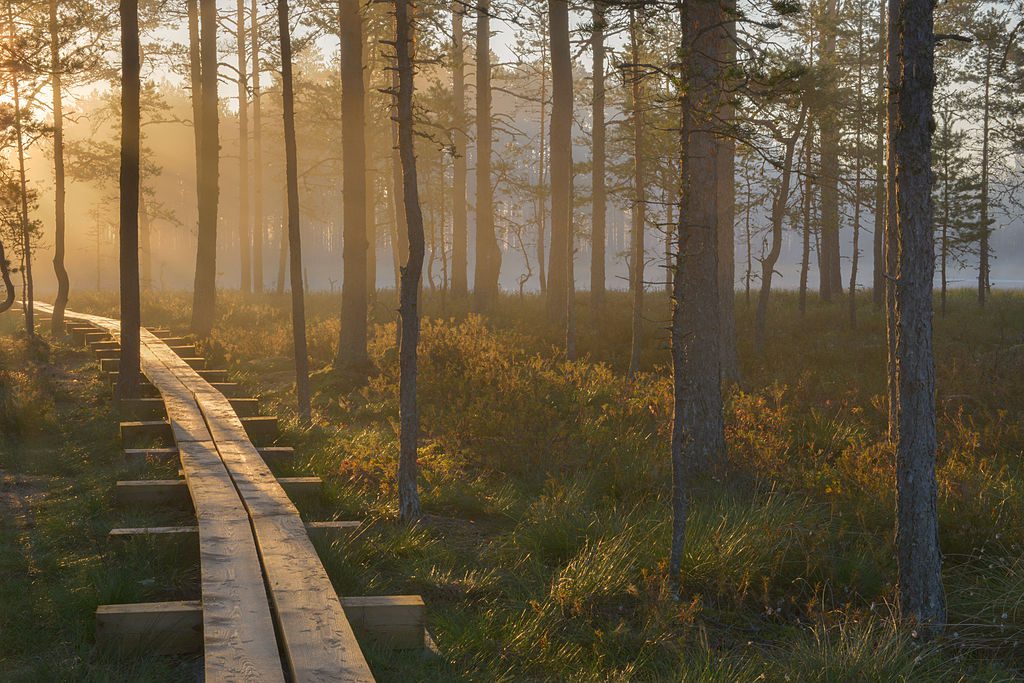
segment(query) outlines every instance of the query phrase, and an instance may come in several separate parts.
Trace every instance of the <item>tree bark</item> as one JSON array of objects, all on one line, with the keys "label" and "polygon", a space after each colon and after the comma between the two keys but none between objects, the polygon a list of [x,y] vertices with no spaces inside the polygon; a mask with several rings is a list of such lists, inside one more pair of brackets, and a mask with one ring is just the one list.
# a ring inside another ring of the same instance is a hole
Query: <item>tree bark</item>
[{"label": "tree bark", "polygon": [[363,48],[362,25],[359,13],[359,0],[340,0],[339,9],[341,48],[343,162],[344,224],[343,258],[344,262],[339,344],[334,368],[364,375],[368,372],[370,364],[367,346],[368,287],[367,268],[368,246],[366,220],[366,187],[365,100],[362,56]]},{"label": "tree bark", "polygon": [[51,87],[53,95],[53,108],[54,140],[53,145],[55,192],[55,223],[53,263],[57,284],[57,292],[55,297],[51,322],[52,330],[54,336],[64,334],[64,314],[69,296],[69,278],[65,265],[66,205],[66,184],[64,159],[62,66],[60,58],[60,45],[57,9],[57,0],[49,0],[49,23],[51,59]]},{"label": "tree bark", "polygon": [[489,311],[498,296],[500,269],[502,258],[495,233],[493,201],[492,169],[491,72],[490,45],[490,0],[480,0],[477,6],[477,102],[476,106],[477,134],[476,203],[476,258],[474,278],[474,307],[479,311]]},{"label": "tree bark", "polygon": [[890,143],[894,149],[899,254],[896,293],[896,317],[897,327],[896,366],[899,406],[896,445],[897,497],[897,526],[896,537],[901,619],[931,634],[940,631],[946,620],[945,594],[942,586],[935,469],[936,443],[935,374],[932,341],[932,300],[934,257],[931,140],[933,126],[934,53],[933,6],[931,0],[903,0],[898,3],[896,33],[902,37],[899,56],[897,89],[892,94],[896,102],[896,126],[890,129]]},{"label": "tree bark", "polygon": [[253,213],[252,258],[253,291],[258,294],[263,292],[264,282],[263,248],[265,233],[265,220],[263,200],[263,177],[261,95],[260,77],[261,73],[259,30],[258,25],[258,0],[252,0],[250,10],[251,15],[250,44],[252,59],[253,100]]},{"label": "tree bark", "polygon": [[402,329],[400,351],[400,456],[398,476],[400,518],[407,522],[417,519],[421,514],[417,483],[417,447],[419,431],[419,414],[417,400],[417,351],[420,327],[417,303],[425,251],[423,218],[419,201],[413,130],[413,104],[414,72],[411,54],[412,30],[408,0],[396,0],[396,46],[399,80],[397,95],[398,105],[399,143],[403,175],[403,191],[407,213],[409,249],[409,259],[402,272],[400,312]]},{"label": "tree bark", "polygon": [[467,130],[468,124],[465,101],[465,57],[464,30],[465,8],[456,2],[452,8],[453,38],[452,50],[454,115],[453,128],[454,153],[453,158],[453,213],[451,279],[452,293],[457,297],[468,296],[468,178],[467,167],[468,141]]},{"label": "tree bark", "polygon": [[548,319],[559,328],[565,327],[568,301],[568,289],[569,235],[571,215],[570,203],[572,156],[572,142],[571,138],[573,95],[568,9],[568,0],[548,0],[552,75],[552,106],[550,139],[551,153],[551,242],[547,299]]},{"label": "tree bark", "polygon": [[[819,261],[820,277],[820,298],[828,303],[835,296],[843,294],[839,237],[840,225],[839,202],[839,150],[841,134],[841,124],[835,102],[825,102],[821,115],[821,165],[820,169],[821,199],[820,257]],[[820,47],[822,56],[821,63],[829,66],[834,62],[837,39],[837,31],[833,24],[838,16],[838,0],[826,0],[825,12],[827,23],[823,31]]]},{"label": "tree bark", "polygon": [[682,32],[682,83],[686,84],[682,102],[681,145],[683,151],[680,220],[677,234],[679,242],[674,283],[671,339],[673,371],[673,425],[671,443],[673,470],[673,526],[669,570],[671,579],[677,582],[682,562],[688,504],[687,469],[715,464],[724,456],[725,448],[720,366],[721,362],[717,250],[717,210],[715,199],[716,144],[713,124],[718,105],[716,94],[722,85],[715,28],[721,21],[720,9],[712,3],[683,3],[680,8]]},{"label": "tree bark", "polygon": [[304,292],[302,269],[296,134],[295,127],[292,52],[287,0],[278,0],[277,9],[280,37],[282,77],[283,123],[285,149],[286,175],[288,244],[290,260],[289,264],[292,306],[292,318],[296,376],[296,391],[299,418],[306,424],[311,420],[311,403],[305,323]]},{"label": "tree bark", "polygon": [[199,214],[196,265],[191,330],[201,338],[208,337],[212,331],[216,307],[216,265],[219,161],[218,106],[217,92],[218,80],[217,27],[217,9],[215,0],[200,0],[201,25],[200,30],[201,79],[200,156],[201,174],[198,203]]},{"label": "tree bark", "polygon": [[119,226],[120,269],[120,353],[119,370],[116,391],[120,399],[137,397],[140,378],[140,296],[139,273],[139,206],[140,184],[140,74],[138,0],[120,0],[122,78],[121,83],[121,124]]},{"label": "tree bark", "polygon": [[903,0],[890,0],[888,19],[887,42],[887,62],[886,66],[888,87],[886,106],[887,127],[886,190],[886,222],[883,243],[883,254],[885,262],[885,295],[887,363],[887,435],[890,442],[895,442],[897,430],[898,402],[896,356],[897,325],[896,320],[896,293],[895,280],[898,260],[896,170],[896,160],[893,142],[897,133],[897,102],[896,93],[899,76],[899,57],[901,46],[897,13]]},{"label": "tree bark", "polygon": [[[811,219],[811,211],[813,196],[813,150],[815,133],[813,120],[809,125],[804,147],[804,170],[805,176],[803,194],[802,221],[802,251],[798,299],[800,315],[805,315],[806,310],[808,283],[810,267],[811,235],[812,230]],[[750,259],[749,253],[750,249],[748,243],[748,263]]]},{"label": "tree bark", "polygon": [[[720,137],[718,142],[716,176],[717,180],[717,229],[719,234],[718,255],[722,366],[723,381],[737,382],[740,378],[735,315],[735,151],[735,139],[730,133]],[[736,0],[725,0],[723,4],[724,28],[721,44],[722,54],[721,60],[727,69],[736,63],[736,27],[734,18],[736,13]],[[719,116],[724,125],[732,127],[735,116],[735,106],[730,93],[726,91],[723,95]],[[732,84],[725,83],[724,87],[732,88]]]},{"label": "tree bark", "polygon": [[987,48],[985,60],[985,72],[983,82],[982,151],[981,163],[980,212],[979,268],[977,298],[980,307],[985,307],[990,284],[989,225],[989,171],[991,114],[990,99],[992,68],[992,59],[991,48]]},{"label": "tree bark", "polygon": [[629,12],[629,35],[631,58],[633,66],[628,75],[630,79],[630,101],[632,124],[633,168],[633,215],[631,235],[632,240],[629,272],[632,301],[631,320],[631,350],[627,376],[631,378],[638,372],[643,340],[643,317],[645,270],[646,187],[647,180],[646,175],[645,152],[643,145],[644,127],[644,103],[642,97],[639,36],[637,9],[631,8]]},{"label": "tree bark", "polygon": [[606,299],[606,236],[607,206],[606,180],[605,79],[605,50],[606,8],[604,0],[595,0],[592,11],[593,30],[592,39],[593,69],[592,137],[592,222],[591,267],[591,304],[595,326],[604,310]]},{"label": "tree bark", "polygon": [[246,41],[245,0],[237,0],[236,19],[237,66],[238,70],[239,164],[239,213],[240,283],[241,293],[250,293],[252,289],[251,236],[249,221],[249,161],[248,86]]},{"label": "tree bark", "polygon": [[886,77],[885,72],[887,39],[886,34],[886,0],[879,0],[879,58],[877,62],[876,80],[877,84],[876,100],[877,118],[876,122],[875,163],[876,168],[875,187],[873,248],[873,302],[876,307],[883,307],[885,296],[884,238],[886,215],[886,162],[885,140],[886,118]]},{"label": "tree bark", "polygon": [[[20,224],[22,244],[23,268],[22,273],[25,323],[26,335],[30,340],[35,338],[34,311],[34,287],[32,269],[31,223],[29,213],[28,190],[24,133],[23,126],[23,112],[21,102],[21,85],[16,69],[12,69],[11,80],[14,109],[14,123],[18,163]],[[10,35],[17,35],[13,11],[13,3],[9,3],[7,8]]]}]

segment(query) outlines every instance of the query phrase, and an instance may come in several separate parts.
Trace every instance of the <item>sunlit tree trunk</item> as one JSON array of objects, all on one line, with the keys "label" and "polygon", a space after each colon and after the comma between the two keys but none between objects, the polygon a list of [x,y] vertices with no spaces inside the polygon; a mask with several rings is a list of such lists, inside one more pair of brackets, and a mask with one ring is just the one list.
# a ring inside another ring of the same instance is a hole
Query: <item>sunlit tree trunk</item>
[{"label": "sunlit tree trunk", "polygon": [[55,219],[53,264],[57,283],[57,292],[55,297],[51,322],[53,335],[61,335],[64,331],[64,312],[69,298],[69,279],[65,264],[66,206],[66,184],[64,159],[62,66],[60,58],[60,42],[57,9],[57,0],[49,0],[49,23],[51,63],[51,84],[53,100],[53,145],[55,192]]},{"label": "sunlit tree trunk", "polygon": [[933,3],[929,0],[902,0],[897,3],[895,33],[900,36],[897,89],[891,94],[895,100],[896,125],[890,129],[890,143],[894,150],[895,181],[899,251],[896,285],[896,367],[899,406],[896,437],[897,517],[896,545],[899,580],[899,609],[902,620],[930,634],[940,631],[946,620],[945,596],[941,578],[942,555],[940,551],[935,467],[936,449],[935,373],[932,340],[932,300],[934,265],[934,251],[931,156],[933,119],[934,59]]},{"label": "sunlit tree trunk", "polygon": [[308,423],[311,418],[311,403],[305,323],[304,292],[302,269],[298,177],[294,103],[294,95],[291,42],[287,0],[278,0],[277,9],[280,38],[282,77],[283,123],[286,171],[288,245],[290,260],[290,278],[292,305],[293,342],[294,346],[298,413],[303,422]]},{"label": "sunlit tree trunk", "polygon": [[[32,272],[32,259],[31,224],[29,213],[28,188],[26,169],[25,135],[24,134],[21,86],[17,64],[11,70],[11,93],[13,97],[14,112],[14,129],[18,163],[19,201],[19,212],[23,265],[22,271],[24,310],[26,333],[31,340],[35,337],[34,312],[34,286]],[[8,3],[7,10],[10,35],[17,35],[13,11],[13,3]]]},{"label": "sunlit tree trunk", "polygon": [[571,216],[570,197],[571,192],[572,142],[571,136],[572,122],[573,92],[569,30],[568,0],[548,0],[552,72],[552,106],[550,139],[551,177],[551,239],[547,299],[548,319],[559,328],[565,328],[568,299],[569,234]]},{"label": "sunlit tree trunk", "polygon": [[607,211],[606,178],[605,81],[605,47],[606,9],[604,0],[595,0],[592,11],[593,30],[592,41],[593,67],[592,138],[592,212],[591,275],[591,306],[596,324],[605,307],[606,291],[606,227]]},{"label": "sunlit tree trunk", "polygon": [[400,352],[400,456],[398,478],[400,518],[406,522],[416,520],[421,514],[420,502],[417,485],[417,447],[419,431],[419,414],[417,400],[417,350],[420,330],[418,307],[418,298],[425,250],[423,219],[419,199],[414,145],[413,106],[414,72],[411,53],[412,27],[408,0],[396,0],[396,47],[399,82],[397,94],[399,133],[399,146],[403,175],[403,191],[407,213],[409,259],[402,271],[400,311],[402,330]]},{"label": "sunlit tree trunk", "polygon": [[479,311],[488,311],[498,297],[500,268],[502,258],[495,233],[492,178],[492,131],[491,108],[490,7],[490,0],[481,0],[477,6],[477,99],[476,220],[476,259],[474,275],[474,306]]},{"label": "sunlit tree trunk", "polygon": [[453,163],[453,216],[451,278],[452,293],[457,297],[465,297],[468,293],[468,178],[467,169],[468,139],[467,132],[468,122],[465,103],[465,53],[464,30],[465,8],[456,2],[452,10],[453,34],[452,54],[454,114],[453,129],[454,154]]},{"label": "sunlit tree trunk", "polygon": [[631,256],[629,265],[630,289],[632,297],[630,362],[627,373],[630,378],[638,372],[643,340],[643,317],[645,269],[646,190],[646,176],[645,151],[643,146],[644,128],[644,105],[641,80],[642,76],[637,9],[631,8],[629,14],[629,32],[630,50],[633,67],[629,70],[630,86],[630,101],[632,124],[633,168],[633,207]]},{"label": "sunlit tree trunk", "polygon": [[248,89],[245,10],[245,0],[237,0],[236,19],[237,69],[239,137],[239,213],[238,220],[240,256],[240,289],[244,294],[252,291],[251,235],[249,221],[249,158]]},{"label": "sunlit tree trunk", "polygon": [[252,59],[253,103],[253,213],[252,258],[253,292],[262,293],[264,286],[264,277],[263,248],[265,233],[265,220],[263,200],[263,166],[261,96],[260,76],[261,72],[259,32],[258,27],[258,0],[252,0],[250,10],[251,15],[250,44]]},{"label": "sunlit tree trunk", "polygon": [[363,49],[362,26],[359,10],[359,0],[340,0],[339,8],[341,48],[342,103],[343,187],[344,197],[343,284],[339,344],[334,367],[363,374],[369,370],[367,318],[368,313],[367,268],[366,189],[365,101],[362,55]]},{"label": "sunlit tree trunk", "polygon": [[121,26],[121,132],[119,198],[120,219],[119,236],[120,260],[120,357],[116,391],[120,399],[137,397],[140,378],[140,298],[139,275],[139,206],[140,184],[140,73],[138,0],[121,0],[119,7]]},{"label": "sunlit tree trunk", "polygon": [[216,265],[219,157],[218,108],[217,88],[218,83],[217,22],[217,8],[215,0],[200,0],[200,38],[201,74],[200,160],[201,168],[200,194],[198,200],[199,215],[197,252],[191,330],[201,337],[208,337],[212,331],[216,307]]}]

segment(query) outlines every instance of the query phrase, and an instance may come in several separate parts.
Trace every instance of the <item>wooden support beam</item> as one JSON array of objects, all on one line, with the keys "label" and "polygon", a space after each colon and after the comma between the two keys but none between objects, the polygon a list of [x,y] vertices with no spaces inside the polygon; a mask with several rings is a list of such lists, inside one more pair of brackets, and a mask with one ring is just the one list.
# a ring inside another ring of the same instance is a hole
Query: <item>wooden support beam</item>
[{"label": "wooden support beam", "polygon": [[[160,460],[171,460],[179,458],[179,450],[175,447],[167,448],[130,448],[123,451],[126,458],[133,460],[145,459],[150,457]],[[274,446],[257,449],[260,455],[268,465],[273,465],[289,462],[294,458],[295,454],[293,447]]]},{"label": "wooden support beam", "polygon": [[192,654],[203,650],[203,620],[202,607],[199,601],[168,602],[103,605],[98,606],[96,612],[96,642],[100,649],[133,652],[143,652],[166,655]]},{"label": "wooden support beam", "polygon": [[120,423],[120,433],[122,442],[125,447],[136,448],[159,444],[166,445],[174,443],[172,427],[170,423],[162,420],[146,420],[144,421],[124,421]]},{"label": "wooden support beam", "polygon": [[280,434],[277,418],[272,416],[258,416],[254,417],[247,417],[241,418],[242,425],[250,439],[255,443],[263,444],[272,442],[279,438]]},{"label": "wooden support beam", "polygon": [[222,383],[227,381],[227,370],[221,369],[202,369],[196,371],[202,378],[208,382],[213,383],[213,382]]},{"label": "wooden support beam", "polygon": [[405,596],[387,596],[343,597],[341,601],[345,614],[357,635],[369,638],[387,645],[393,649],[410,650],[423,648],[425,641],[425,604],[420,596],[409,595]]},{"label": "wooden support beam", "polygon": [[[108,541],[127,541],[139,538],[151,538],[163,540],[169,540],[180,538],[193,540],[198,538],[198,526],[184,526],[113,528],[108,533]],[[354,531],[362,525],[362,521],[322,521],[304,523],[308,532],[334,533]]]},{"label": "wooden support beam", "polygon": [[[109,373],[119,371],[120,356],[119,352],[112,354],[106,351],[104,355],[97,354],[100,360],[101,371]],[[182,358],[191,368],[205,372],[227,372],[225,371],[206,371],[206,359],[202,358]]]},{"label": "wooden support beam", "polygon": [[223,382],[211,381],[207,380],[213,388],[229,398],[238,397],[243,395],[244,389],[238,383],[232,382]]},{"label": "wooden support beam", "polygon": [[[173,601],[168,602],[102,605],[96,609],[96,629],[97,645],[106,650],[145,651],[155,654],[172,655],[196,654],[203,650],[203,611],[201,601]],[[421,649],[425,643],[425,605],[420,596],[368,596],[341,598],[341,603],[347,617],[359,635],[399,649]]]},{"label": "wooden support beam", "polygon": [[[134,505],[142,507],[149,506],[185,506],[191,501],[189,490],[185,480],[181,479],[171,479],[169,480],[154,480],[120,481],[116,483],[116,498],[119,505],[127,506]],[[276,480],[291,498],[307,497],[319,493],[322,485],[322,478],[315,477],[281,477]]]},{"label": "wooden support beam", "polygon": [[[158,397],[143,397],[145,398],[121,400],[118,405],[121,415],[125,420],[140,421],[160,420],[166,416],[166,412],[163,399]],[[258,412],[258,400],[253,398],[230,399],[230,404],[241,418],[249,418],[256,417]]]}]

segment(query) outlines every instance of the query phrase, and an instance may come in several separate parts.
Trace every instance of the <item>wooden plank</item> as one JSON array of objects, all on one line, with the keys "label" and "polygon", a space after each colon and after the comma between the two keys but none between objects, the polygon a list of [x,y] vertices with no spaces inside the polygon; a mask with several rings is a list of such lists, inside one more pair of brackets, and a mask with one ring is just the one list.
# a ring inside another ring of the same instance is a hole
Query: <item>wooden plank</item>
[{"label": "wooden plank", "polygon": [[198,374],[205,380],[209,382],[226,382],[227,378],[227,370],[219,369],[211,369],[209,370],[197,370]]},{"label": "wooden plank", "polygon": [[[171,540],[177,538],[194,539],[198,537],[199,526],[195,525],[189,526],[133,527],[111,529],[108,533],[108,541],[126,541],[141,538],[150,538],[162,540]],[[305,523],[306,532],[321,532],[325,534],[348,532],[355,530],[362,526],[362,521],[318,521]]]},{"label": "wooden plank", "polygon": [[117,404],[118,411],[121,416],[127,420],[134,421],[147,421],[158,420],[166,416],[166,412],[163,400],[160,398],[138,398],[136,399],[120,399]]},{"label": "wooden plank", "polygon": [[373,677],[342,606],[300,520],[294,515],[254,517],[253,524],[267,583],[279,627],[280,641],[293,681],[372,681]]},{"label": "wooden plank", "polygon": [[95,615],[96,643],[102,649],[170,655],[194,653],[201,650],[203,641],[203,614],[201,604],[197,601],[103,605],[97,607]]},{"label": "wooden plank", "polygon": [[357,634],[368,636],[395,649],[423,649],[425,640],[425,604],[419,595],[407,595],[405,596],[364,596],[342,598],[342,603],[346,616]]},{"label": "wooden plank", "polygon": [[136,448],[155,444],[165,445],[174,442],[174,433],[170,423],[162,420],[146,420],[144,421],[124,421],[120,423],[120,431],[122,443],[127,447]]}]

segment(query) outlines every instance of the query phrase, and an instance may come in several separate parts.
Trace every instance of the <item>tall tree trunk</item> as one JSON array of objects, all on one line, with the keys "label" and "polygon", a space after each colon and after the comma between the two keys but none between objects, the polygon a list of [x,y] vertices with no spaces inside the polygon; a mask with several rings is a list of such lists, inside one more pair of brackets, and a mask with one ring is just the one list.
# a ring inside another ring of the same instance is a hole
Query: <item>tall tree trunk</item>
[{"label": "tall tree trunk", "polygon": [[277,9],[280,38],[282,77],[283,123],[285,149],[288,240],[290,263],[293,338],[295,359],[297,404],[299,417],[305,424],[311,420],[311,403],[305,321],[304,295],[300,224],[296,134],[295,126],[292,52],[287,0],[278,0]]},{"label": "tall tree trunk", "polygon": [[[842,280],[839,237],[840,227],[839,196],[839,149],[841,138],[841,123],[835,103],[830,101],[825,103],[821,116],[821,236],[820,240],[821,256],[819,260],[820,276],[820,295],[823,301],[831,301],[833,296],[842,295]],[[837,39],[838,0],[825,0],[825,26],[820,45],[823,65],[830,66],[834,62]]]},{"label": "tall tree trunk", "polygon": [[[804,147],[804,181],[802,215],[802,246],[798,301],[801,316],[805,315],[806,311],[807,295],[810,264],[812,221],[811,211],[813,196],[813,170],[814,122],[810,121]],[[748,244],[748,262],[750,260]]]},{"label": "tall tree trunk", "polygon": [[980,227],[978,289],[978,302],[980,307],[985,307],[990,284],[989,223],[989,169],[990,147],[990,95],[993,57],[991,53],[991,48],[987,48],[985,60],[985,71],[983,83],[982,151],[981,164],[980,211]]},{"label": "tall tree trunk", "polygon": [[452,11],[453,33],[452,55],[454,112],[453,131],[454,152],[453,157],[453,219],[451,281],[452,293],[457,297],[468,296],[468,176],[467,169],[468,139],[467,132],[468,124],[465,101],[465,61],[464,22],[466,10],[460,3],[454,3]]},{"label": "tall tree trunk", "polygon": [[250,293],[252,288],[251,235],[250,231],[249,200],[248,81],[247,70],[245,0],[237,0],[236,21],[236,30],[238,81],[239,159],[239,235],[241,280],[240,285],[241,293]]},{"label": "tall tree trunk", "polygon": [[637,10],[632,7],[629,12],[629,35],[631,58],[633,65],[630,74],[630,100],[632,123],[633,169],[633,208],[631,257],[629,271],[632,300],[630,361],[627,374],[631,378],[638,372],[643,339],[643,316],[645,268],[646,188],[647,183],[645,157],[646,153],[643,146],[644,126],[644,105],[641,84],[642,75]]},{"label": "tall tree trunk", "polygon": [[202,193],[202,181],[204,168],[202,161],[202,150],[200,132],[202,124],[202,67],[201,62],[199,4],[199,0],[186,0],[188,24],[190,81],[194,148],[195,149],[196,183],[197,199]]},{"label": "tall tree trunk", "polygon": [[3,243],[0,241],[0,278],[3,282],[5,293],[5,298],[0,304],[0,313],[7,312],[13,305],[16,298],[16,288],[11,278],[9,265]]},{"label": "tall tree trunk", "polygon": [[400,311],[402,330],[400,352],[400,456],[398,478],[400,518],[407,522],[417,519],[421,514],[417,483],[417,447],[419,431],[419,414],[417,400],[417,350],[420,329],[417,303],[425,251],[423,218],[419,201],[413,131],[413,103],[414,73],[411,52],[412,31],[409,0],[396,0],[396,48],[399,78],[398,97],[399,146],[403,175],[403,191],[407,213],[409,247],[409,259],[402,272]]},{"label": "tall tree trunk", "polygon": [[[371,304],[377,300],[377,249],[378,235],[377,231],[376,186],[378,174],[372,149],[366,149],[367,155],[364,184],[366,195],[365,205],[366,211],[365,219],[367,247],[367,289]],[[374,69],[375,61],[370,46],[372,39],[369,35],[369,17],[361,14],[361,20],[365,30],[362,47],[362,60],[365,67],[363,71],[364,115],[364,137],[367,132],[366,122],[371,120],[373,108],[372,99],[364,95],[370,91],[370,79]],[[366,13],[371,10],[367,6]]]},{"label": "tall tree trunk", "polygon": [[139,252],[140,140],[140,74],[138,0],[120,0],[122,78],[121,83],[121,140],[119,189],[120,226],[119,231],[120,261],[120,356],[116,395],[121,399],[137,397],[140,378],[140,319]]},{"label": "tall tree trunk", "polygon": [[897,226],[899,248],[896,305],[897,338],[896,361],[899,407],[896,444],[897,498],[897,529],[896,533],[900,616],[906,622],[932,633],[940,631],[946,620],[945,596],[941,578],[942,556],[940,552],[935,468],[936,444],[935,375],[932,341],[932,296],[934,264],[931,146],[933,120],[934,58],[933,3],[929,0],[901,0],[898,6],[896,31],[901,37],[896,102],[896,126],[890,130],[890,142],[895,151]]},{"label": "tall tree trunk", "polygon": [[771,223],[772,230],[770,251],[762,260],[761,288],[759,293],[755,329],[755,345],[758,352],[763,353],[765,349],[767,313],[774,272],[782,249],[783,229],[789,198],[796,145],[801,133],[806,116],[806,109],[801,109],[798,123],[791,136],[785,140],[785,151],[779,189],[772,206]]},{"label": "tall tree trunk", "polygon": [[215,0],[200,0],[201,25],[200,30],[201,80],[200,154],[201,174],[198,203],[199,214],[196,265],[191,329],[201,338],[208,337],[212,331],[216,307],[216,267],[219,159],[218,107],[217,90],[218,83],[217,24],[217,8]]},{"label": "tall tree trunk", "polygon": [[59,335],[64,333],[64,314],[69,296],[69,279],[65,264],[66,204],[66,187],[64,159],[62,65],[60,59],[60,42],[57,9],[57,0],[49,0],[49,22],[51,61],[51,86],[53,97],[53,143],[55,194],[55,223],[53,263],[57,284],[57,293],[55,298],[51,322],[53,335]]},{"label": "tall tree trunk", "polygon": [[607,209],[606,179],[605,80],[605,51],[606,7],[604,0],[594,0],[592,12],[593,29],[592,40],[593,68],[592,137],[592,232],[591,255],[591,305],[595,326],[605,308],[606,292],[606,231]]},{"label": "tall tree trunk", "polygon": [[572,158],[572,141],[571,137],[573,96],[568,10],[568,0],[548,0],[552,72],[552,107],[550,140],[551,176],[551,242],[547,299],[548,319],[559,328],[565,327],[568,299],[568,286],[569,236],[571,213],[570,202]]},{"label": "tall tree trunk", "polygon": [[[403,174],[398,143],[399,133],[399,125],[397,121],[397,99],[392,107],[391,116],[391,159],[394,223],[392,244],[396,291],[400,291],[401,285],[401,265],[408,256],[408,238],[407,215],[403,186]],[[397,91],[399,84],[399,76],[397,67],[392,70],[392,90]]]},{"label": "tall tree trunk", "polygon": [[278,239],[278,254],[277,275],[275,289],[276,294],[280,295],[284,293],[285,287],[288,258],[288,211],[287,184],[285,182],[284,193]]},{"label": "tall tree trunk", "polygon": [[542,294],[546,294],[548,277],[546,259],[547,205],[547,188],[548,178],[547,174],[548,154],[547,124],[548,82],[548,33],[547,24],[541,23],[541,52],[540,56],[541,70],[539,138],[538,176],[537,199],[537,236],[536,253],[537,257],[540,289]]},{"label": "tall tree trunk", "polygon": [[367,318],[368,314],[368,292],[367,265],[368,247],[366,221],[366,187],[365,100],[362,56],[363,48],[362,25],[359,13],[359,0],[339,0],[339,10],[341,46],[343,163],[344,225],[343,258],[344,262],[339,344],[334,368],[365,374],[369,369]]},{"label": "tall tree trunk", "polygon": [[879,0],[879,37],[878,58],[876,68],[876,112],[875,171],[875,186],[873,250],[873,302],[876,307],[882,307],[884,303],[885,280],[884,249],[885,216],[886,212],[886,162],[885,139],[886,117],[886,77],[885,72],[887,39],[886,38],[886,0]]},{"label": "tall tree trunk", "polygon": [[896,293],[895,281],[898,259],[897,220],[896,159],[893,142],[897,133],[897,100],[895,93],[898,86],[900,71],[899,55],[901,48],[898,20],[898,11],[903,0],[890,0],[888,17],[886,74],[888,82],[886,108],[887,125],[886,192],[886,222],[883,243],[883,255],[885,263],[885,272],[887,371],[887,435],[890,442],[895,442],[897,431],[898,399],[896,357],[897,350]]},{"label": "tall tree trunk", "polygon": [[259,31],[258,24],[258,0],[252,0],[250,10],[251,18],[250,39],[250,47],[252,58],[253,104],[253,213],[252,258],[253,290],[258,294],[264,292],[264,278],[263,247],[265,235],[265,220],[263,198],[263,166],[261,96],[260,76],[261,72]]},{"label": "tall tree trunk", "polygon": [[[735,142],[733,135],[722,135],[718,142],[716,175],[717,211],[717,228],[719,235],[718,254],[722,365],[723,380],[736,383],[740,378],[735,313]],[[722,4],[725,15],[724,29],[721,41],[721,60],[727,70],[736,62],[736,28],[734,18],[736,14],[736,0],[727,0]],[[724,125],[731,126],[735,117],[735,106],[730,93],[726,92],[723,96],[719,116]],[[731,89],[732,85],[726,82],[725,86]]]},{"label": "tall tree trunk", "polygon": [[863,68],[864,58],[863,35],[864,31],[863,20],[863,15],[858,15],[857,50],[858,60],[855,91],[856,130],[854,151],[855,157],[855,171],[853,200],[854,204],[853,229],[853,239],[851,255],[851,270],[849,284],[848,311],[851,330],[857,329],[857,281],[860,252],[859,251],[860,229],[862,198],[862,174],[863,158],[861,124],[863,109]]},{"label": "tall tree trunk", "polygon": [[[16,140],[20,197],[19,215],[22,246],[23,269],[22,273],[23,283],[24,310],[26,333],[30,340],[35,338],[34,311],[34,286],[32,272],[31,222],[29,217],[28,188],[25,158],[25,145],[23,125],[23,112],[21,104],[21,86],[16,67],[11,69],[11,80],[14,110],[14,124]],[[17,35],[13,11],[13,3],[7,3],[10,36]]]},{"label": "tall tree trunk", "polygon": [[152,217],[149,212],[144,190],[143,191],[140,174],[139,213],[139,227],[140,283],[142,291],[148,291],[152,289],[152,234],[153,224]]},{"label": "tall tree trunk", "polygon": [[681,171],[682,181],[678,252],[674,284],[671,334],[674,402],[671,444],[673,479],[672,505],[673,509],[672,542],[669,565],[670,579],[677,582],[682,562],[688,504],[687,473],[697,467],[706,467],[719,461],[725,453],[722,395],[717,249],[717,209],[715,205],[716,151],[713,123],[717,109],[716,94],[721,88],[721,68],[716,41],[720,39],[714,28],[723,21],[719,7],[711,3],[682,3],[681,13],[684,96],[682,102],[681,145],[683,152]]},{"label": "tall tree trunk", "polygon": [[492,167],[491,74],[490,43],[490,0],[480,0],[477,5],[477,112],[476,227],[476,258],[474,278],[474,306],[479,311],[488,311],[495,302],[499,291],[499,278],[502,255],[495,234],[492,181],[491,177]]}]

